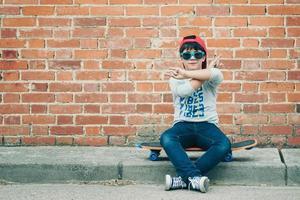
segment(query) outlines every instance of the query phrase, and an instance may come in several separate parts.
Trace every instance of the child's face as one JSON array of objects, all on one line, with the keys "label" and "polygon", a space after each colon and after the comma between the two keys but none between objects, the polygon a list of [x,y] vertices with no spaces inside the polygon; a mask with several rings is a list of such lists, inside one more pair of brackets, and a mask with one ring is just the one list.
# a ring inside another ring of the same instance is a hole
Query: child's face
[{"label": "child's face", "polygon": [[181,60],[186,70],[197,70],[202,69],[202,62],[206,61],[205,60],[205,56],[204,56],[200,59],[195,58],[199,56],[196,55],[196,56],[193,54],[198,53],[202,51],[196,51],[193,49],[189,50],[185,49],[182,53],[182,54],[186,53],[189,54],[190,52],[191,56],[190,59],[187,60],[182,57],[184,56],[181,56]]}]

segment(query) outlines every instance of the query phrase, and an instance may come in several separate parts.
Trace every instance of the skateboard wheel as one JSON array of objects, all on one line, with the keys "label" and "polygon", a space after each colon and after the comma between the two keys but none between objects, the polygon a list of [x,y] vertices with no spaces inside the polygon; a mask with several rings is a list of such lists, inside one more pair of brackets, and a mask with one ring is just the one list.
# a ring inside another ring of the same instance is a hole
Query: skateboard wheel
[{"label": "skateboard wheel", "polygon": [[149,160],[153,161],[157,161],[160,154],[160,152],[155,151],[151,151],[149,156]]},{"label": "skateboard wheel", "polygon": [[233,157],[231,152],[229,153],[224,157],[223,161],[225,162],[229,162],[233,161]]}]

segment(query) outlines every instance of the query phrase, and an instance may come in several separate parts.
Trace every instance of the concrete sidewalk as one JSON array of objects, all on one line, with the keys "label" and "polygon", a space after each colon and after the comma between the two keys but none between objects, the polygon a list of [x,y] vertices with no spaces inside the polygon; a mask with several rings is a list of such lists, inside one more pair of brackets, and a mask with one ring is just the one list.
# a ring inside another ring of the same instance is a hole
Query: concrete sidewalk
[{"label": "concrete sidewalk", "polygon": [[[175,175],[174,168],[163,152],[161,156],[163,161],[149,161],[147,158],[149,152],[131,147],[56,147],[0,147],[0,181],[3,183],[9,182],[28,183],[59,183],[99,181],[115,179],[132,180],[141,183],[154,183],[163,184],[165,174],[170,174]],[[213,184],[224,185],[269,185],[273,186],[300,185],[300,149],[285,149],[280,152],[274,148],[254,148],[252,151],[246,151],[234,152],[234,161],[229,163],[221,163],[207,175]],[[196,152],[189,152],[190,156],[196,158],[202,153]]]}]

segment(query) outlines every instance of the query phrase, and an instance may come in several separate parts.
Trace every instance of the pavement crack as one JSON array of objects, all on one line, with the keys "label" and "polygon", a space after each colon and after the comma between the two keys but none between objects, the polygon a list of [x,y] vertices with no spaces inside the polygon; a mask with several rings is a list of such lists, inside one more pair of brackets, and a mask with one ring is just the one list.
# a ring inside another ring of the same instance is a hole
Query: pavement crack
[{"label": "pavement crack", "polygon": [[124,162],[120,161],[117,166],[118,172],[118,180],[122,180],[123,178],[123,163]]},{"label": "pavement crack", "polygon": [[285,161],[284,156],[280,148],[277,149],[280,157],[281,162],[282,162],[285,167],[284,179],[286,187],[288,184],[288,171],[287,166]]}]

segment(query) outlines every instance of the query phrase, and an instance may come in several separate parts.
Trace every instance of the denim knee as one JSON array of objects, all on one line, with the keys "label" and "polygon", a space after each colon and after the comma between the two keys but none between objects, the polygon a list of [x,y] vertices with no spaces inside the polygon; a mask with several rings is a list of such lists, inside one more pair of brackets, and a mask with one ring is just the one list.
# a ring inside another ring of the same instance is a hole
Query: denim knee
[{"label": "denim knee", "polygon": [[219,143],[218,147],[218,151],[219,149],[220,153],[225,155],[226,154],[229,152],[230,152],[231,148],[231,143],[228,138],[227,138],[223,140]]},{"label": "denim knee", "polygon": [[170,145],[171,145],[171,139],[172,141],[170,134],[169,135],[167,131],[163,133],[160,137],[160,143],[162,147],[166,147]]}]

